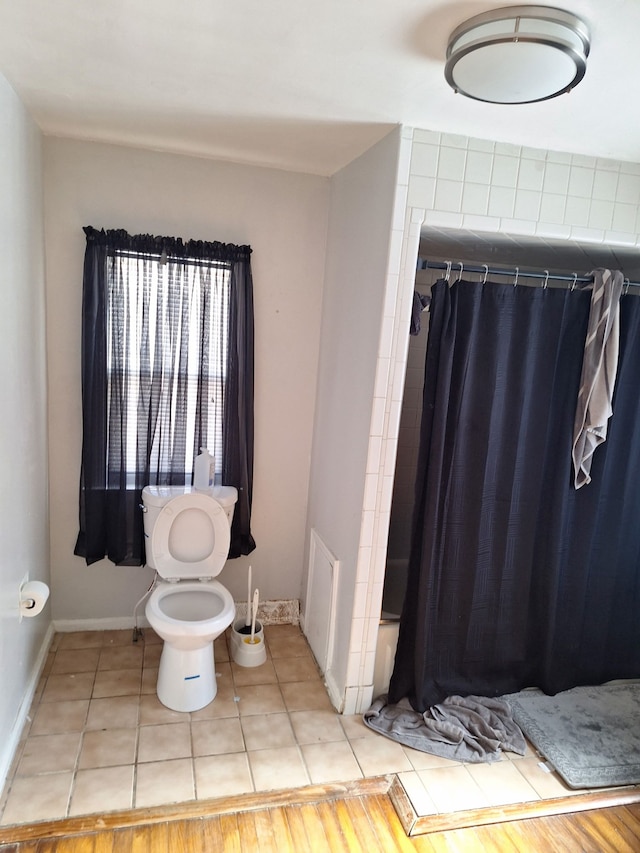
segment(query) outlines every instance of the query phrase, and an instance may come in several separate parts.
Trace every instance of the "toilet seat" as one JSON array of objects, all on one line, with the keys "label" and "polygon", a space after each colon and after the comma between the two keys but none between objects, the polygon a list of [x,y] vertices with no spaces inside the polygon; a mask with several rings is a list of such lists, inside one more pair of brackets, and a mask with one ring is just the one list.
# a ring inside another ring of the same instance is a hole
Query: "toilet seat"
[{"label": "toilet seat", "polygon": [[[235,617],[235,605],[230,592],[219,581],[212,581],[206,584],[186,580],[176,584],[160,582],[153,591],[146,604],[145,613],[149,621],[161,635],[171,634],[173,643],[180,645],[180,635],[187,635],[187,646],[195,638],[210,634],[214,625],[220,630],[225,630]],[[197,612],[193,612],[193,603],[186,602],[184,607],[185,613],[179,615],[174,610],[180,610],[180,604],[174,600],[192,597],[192,602],[196,602]]]},{"label": "toilet seat", "polygon": [[159,575],[169,580],[213,578],[219,574],[227,560],[230,544],[230,532],[228,519],[222,506],[210,495],[190,493],[179,495],[169,500],[162,508],[154,525],[147,547],[151,552],[155,568]]}]

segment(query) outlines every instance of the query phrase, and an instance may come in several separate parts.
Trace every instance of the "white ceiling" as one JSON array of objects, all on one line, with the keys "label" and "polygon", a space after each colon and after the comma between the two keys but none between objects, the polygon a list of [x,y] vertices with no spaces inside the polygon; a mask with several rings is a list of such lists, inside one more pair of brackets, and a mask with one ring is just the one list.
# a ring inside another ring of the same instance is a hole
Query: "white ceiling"
[{"label": "white ceiling", "polygon": [[640,162],[640,111],[637,98],[640,79],[640,2],[633,0],[570,0],[564,8],[584,19],[591,32],[592,45],[585,80],[570,94],[539,104],[502,106],[484,104],[454,94],[444,81],[443,68],[448,35],[459,23],[480,12],[506,5],[475,0],[314,0],[103,0],[0,0],[0,71],[10,81],[45,134],[117,143],[330,175],[365,150],[398,123],[548,149]]}]

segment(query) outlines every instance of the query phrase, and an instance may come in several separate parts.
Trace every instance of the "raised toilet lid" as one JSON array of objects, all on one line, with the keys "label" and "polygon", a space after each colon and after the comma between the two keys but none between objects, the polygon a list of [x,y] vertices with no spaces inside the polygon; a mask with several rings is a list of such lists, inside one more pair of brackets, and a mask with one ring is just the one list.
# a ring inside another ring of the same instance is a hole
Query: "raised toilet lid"
[{"label": "raised toilet lid", "polygon": [[209,495],[194,493],[180,495],[168,501],[162,508],[156,521],[147,547],[151,549],[156,570],[164,579],[188,579],[214,577],[220,573],[228,557],[230,542],[229,522],[222,506]]}]

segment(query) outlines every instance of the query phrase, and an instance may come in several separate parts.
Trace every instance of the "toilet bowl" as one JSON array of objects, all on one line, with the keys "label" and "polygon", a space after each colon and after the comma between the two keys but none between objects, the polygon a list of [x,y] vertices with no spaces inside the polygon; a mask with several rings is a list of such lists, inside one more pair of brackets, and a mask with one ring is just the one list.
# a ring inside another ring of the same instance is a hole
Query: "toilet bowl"
[{"label": "toilet bowl", "polygon": [[185,712],[198,710],[213,701],[217,691],[213,643],[235,619],[235,604],[230,593],[216,578],[227,560],[230,540],[230,526],[238,491],[232,487],[216,487],[209,492],[199,492],[189,487],[145,487],[142,493],[147,563],[160,577],[146,603],[145,614],[150,625],[164,641],[158,674],[157,693],[160,702],[173,710]]}]

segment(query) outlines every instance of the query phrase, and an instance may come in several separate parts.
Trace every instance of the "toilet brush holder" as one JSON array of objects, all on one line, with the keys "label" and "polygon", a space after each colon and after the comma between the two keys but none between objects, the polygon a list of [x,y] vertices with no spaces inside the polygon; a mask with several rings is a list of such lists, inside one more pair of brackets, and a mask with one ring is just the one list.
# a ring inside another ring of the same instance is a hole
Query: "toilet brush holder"
[{"label": "toilet brush holder", "polygon": [[234,662],[243,667],[256,667],[266,662],[266,650],[262,623],[256,621],[252,639],[250,629],[242,619],[234,623],[231,630],[231,652]]}]

